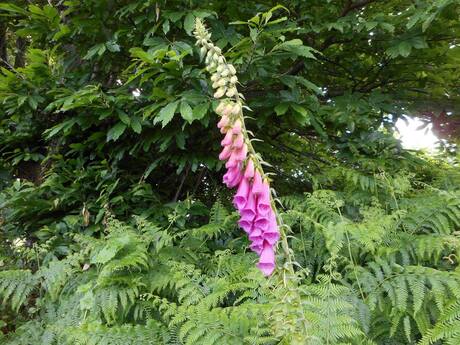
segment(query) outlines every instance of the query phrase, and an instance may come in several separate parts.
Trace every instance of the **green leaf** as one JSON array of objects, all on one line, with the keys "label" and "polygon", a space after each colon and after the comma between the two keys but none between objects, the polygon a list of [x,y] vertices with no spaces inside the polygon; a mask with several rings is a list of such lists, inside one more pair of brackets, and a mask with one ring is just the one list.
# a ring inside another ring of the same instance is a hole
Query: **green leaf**
[{"label": "green leaf", "polygon": [[119,109],[117,109],[117,113],[120,120],[127,125],[131,124],[130,123],[130,118],[123,110]]},{"label": "green leaf", "polygon": [[319,52],[312,48],[308,46],[303,45],[303,42],[299,39],[294,39],[287,41],[280,44],[274,47],[273,50],[282,50],[286,51],[291,52],[298,56],[303,56],[303,57],[315,59],[313,52],[319,53]]},{"label": "green leaf", "polygon": [[140,134],[142,130],[142,126],[139,117],[135,116],[134,115],[131,119],[131,127],[135,133]]},{"label": "green leaf", "polygon": [[122,245],[118,243],[115,243],[111,242],[113,243],[109,243],[101,250],[100,250],[94,258],[92,258],[91,262],[94,263],[104,264],[113,259],[120,249],[121,249]]},{"label": "green leaf", "polygon": [[188,122],[188,123],[192,123],[194,119],[192,109],[188,103],[184,101],[183,100],[180,104],[180,111],[182,118]]},{"label": "green leaf", "polygon": [[205,116],[207,112],[209,107],[209,103],[203,103],[198,105],[193,108],[193,118],[197,120],[199,120],[203,118]]},{"label": "green leaf", "polygon": [[287,103],[281,103],[277,105],[276,105],[274,109],[277,115],[280,116],[286,113],[289,107],[289,104]]},{"label": "green leaf", "polygon": [[185,17],[184,22],[184,29],[188,35],[192,35],[192,32],[194,28],[195,24],[195,17],[192,13],[188,13]]},{"label": "green leaf", "polygon": [[116,141],[124,132],[127,126],[122,122],[118,122],[117,124],[110,129],[107,133],[107,141],[112,141],[110,140]]},{"label": "green leaf", "polygon": [[176,143],[179,148],[183,150],[185,149],[185,136],[183,132],[180,132],[176,135],[175,140],[176,138]]},{"label": "green leaf", "polygon": [[96,54],[100,56],[104,53],[106,49],[106,45],[103,43],[99,43],[101,44],[98,44],[89,49],[87,53],[83,58],[84,60],[88,60],[95,56]]},{"label": "green leaf", "polygon": [[81,310],[90,310],[94,307],[95,299],[94,295],[92,290],[89,290],[81,297],[79,302],[79,306]]},{"label": "green leaf", "polygon": [[166,34],[169,32],[170,28],[170,24],[169,20],[165,20],[162,26],[162,29],[165,35]]},{"label": "green leaf", "polygon": [[57,41],[58,40],[63,37],[64,37],[72,32],[71,31],[70,29],[67,25],[63,24],[60,24],[59,26],[60,30],[53,36],[53,40]]},{"label": "green leaf", "polygon": [[36,110],[38,105],[38,101],[37,100],[34,96],[30,96],[29,98],[28,96],[28,102],[30,107],[34,110]]},{"label": "green leaf", "polygon": [[307,109],[297,104],[291,102],[290,107],[294,110],[295,114],[293,115],[297,114],[301,116],[295,116],[297,121],[301,124],[308,124],[309,122],[309,115]]},{"label": "green leaf", "polygon": [[120,46],[114,41],[113,40],[106,42],[105,45],[110,52],[119,52],[120,50]]},{"label": "green leaf", "polygon": [[406,41],[402,41],[398,46],[398,50],[400,55],[404,57],[406,57],[410,55],[412,48],[412,47],[410,43]]},{"label": "green leaf", "polygon": [[257,40],[257,39],[259,32],[257,28],[252,28],[251,26],[250,31],[250,36],[253,42],[256,42]]},{"label": "green leaf", "polygon": [[70,119],[62,122],[46,130],[45,130],[43,134],[45,135],[46,139],[50,139],[51,138],[57,134],[62,131],[68,131],[71,127],[72,129],[73,125],[77,123],[77,121],[74,117]]},{"label": "green leaf", "polygon": [[0,10],[2,10],[6,11],[23,15],[27,15],[28,13],[27,11],[20,7],[10,3],[0,3]]},{"label": "green leaf", "polygon": [[167,106],[163,107],[154,119],[153,123],[156,124],[160,122],[161,122],[163,128],[171,121],[174,115],[176,110],[179,103],[179,101],[174,101],[176,102],[169,103]]}]

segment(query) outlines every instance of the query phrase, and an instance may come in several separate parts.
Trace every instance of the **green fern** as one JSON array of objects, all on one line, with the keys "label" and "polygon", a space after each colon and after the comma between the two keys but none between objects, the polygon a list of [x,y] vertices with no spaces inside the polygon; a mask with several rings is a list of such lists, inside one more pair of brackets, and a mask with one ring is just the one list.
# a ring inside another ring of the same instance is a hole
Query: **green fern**
[{"label": "green fern", "polygon": [[3,304],[9,304],[17,312],[21,306],[26,303],[27,299],[35,288],[36,288],[39,282],[38,277],[29,270],[12,270],[8,271],[4,271],[0,272],[0,295]]}]

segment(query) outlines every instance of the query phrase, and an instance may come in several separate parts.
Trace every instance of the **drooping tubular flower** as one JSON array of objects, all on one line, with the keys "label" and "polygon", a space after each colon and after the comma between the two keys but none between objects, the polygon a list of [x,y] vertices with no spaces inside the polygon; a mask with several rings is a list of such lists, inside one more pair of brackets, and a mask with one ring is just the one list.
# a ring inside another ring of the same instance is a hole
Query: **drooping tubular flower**
[{"label": "drooping tubular flower", "polygon": [[276,215],[272,202],[269,182],[265,175],[249,139],[244,123],[242,97],[238,92],[236,85],[238,81],[235,68],[232,64],[227,63],[219,47],[215,46],[210,40],[210,34],[201,21],[197,18],[194,34],[197,40],[197,45],[201,47],[200,53],[205,58],[206,68],[211,74],[212,86],[215,90],[214,97],[221,100],[215,111],[221,116],[217,126],[224,136],[221,142],[222,148],[219,159],[226,162],[227,171],[223,177],[223,182],[229,188],[236,188],[236,193],[233,199],[233,203],[240,215],[239,226],[246,232],[251,243],[249,248],[260,256],[257,266],[265,276],[271,275],[275,268],[275,246],[280,237]]}]

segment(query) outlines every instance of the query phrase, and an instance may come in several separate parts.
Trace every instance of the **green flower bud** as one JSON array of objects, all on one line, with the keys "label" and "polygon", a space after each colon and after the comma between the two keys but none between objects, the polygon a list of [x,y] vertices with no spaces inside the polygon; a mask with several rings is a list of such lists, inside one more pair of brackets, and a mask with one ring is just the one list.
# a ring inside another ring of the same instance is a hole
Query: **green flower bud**
[{"label": "green flower bud", "polygon": [[204,47],[201,47],[200,51],[200,55],[203,56],[205,55],[207,51],[206,47],[202,46]]}]

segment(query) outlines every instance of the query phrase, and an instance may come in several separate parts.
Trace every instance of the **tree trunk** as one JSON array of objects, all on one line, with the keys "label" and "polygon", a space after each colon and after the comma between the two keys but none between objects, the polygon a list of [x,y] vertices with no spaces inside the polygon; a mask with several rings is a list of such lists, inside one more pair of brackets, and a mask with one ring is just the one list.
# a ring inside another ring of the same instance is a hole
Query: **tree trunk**
[{"label": "tree trunk", "polygon": [[14,67],[16,68],[25,66],[25,53],[27,45],[27,41],[25,38],[19,37],[16,40],[16,53]]},{"label": "tree trunk", "polygon": [[9,67],[8,63],[7,48],[7,38],[6,40],[7,27],[6,23],[2,22],[0,22],[0,66],[3,67],[7,68]]}]

